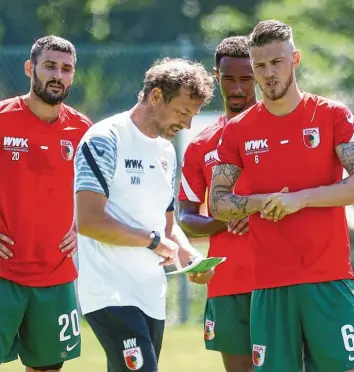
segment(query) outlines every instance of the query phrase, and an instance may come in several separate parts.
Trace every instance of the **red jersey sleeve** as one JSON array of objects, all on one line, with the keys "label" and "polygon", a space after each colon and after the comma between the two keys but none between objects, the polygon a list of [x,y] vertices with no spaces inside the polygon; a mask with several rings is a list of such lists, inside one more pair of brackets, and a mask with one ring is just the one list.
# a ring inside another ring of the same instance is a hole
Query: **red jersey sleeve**
[{"label": "red jersey sleeve", "polygon": [[354,117],[351,111],[345,106],[341,105],[336,107],[335,111],[334,122],[334,147],[342,143],[354,142]]},{"label": "red jersey sleeve", "polygon": [[239,168],[243,168],[243,164],[240,152],[239,143],[237,140],[238,137],[237,132],[237,123],[231,121],[227,123],[224,129],[221,137],[219,141],[217,149],[218,155],[219,160],[221,164],[231,164],[236,166]]},{"label": "red jersey sleeve", "polygon": [[178,195],[179,200],[187,200],[201,204],[204,203],[205,196],[207,185],[203,173],[201,160],[197,145],[195,143],[191,143],[187,148],[182,165],[182,169],[180,186],[179,197]]}]

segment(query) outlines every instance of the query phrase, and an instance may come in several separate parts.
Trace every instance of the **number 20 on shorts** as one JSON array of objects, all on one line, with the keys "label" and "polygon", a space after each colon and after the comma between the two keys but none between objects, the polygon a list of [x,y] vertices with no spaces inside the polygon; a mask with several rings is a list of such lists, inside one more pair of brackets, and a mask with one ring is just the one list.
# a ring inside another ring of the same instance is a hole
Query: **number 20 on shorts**
[{"label": "number 20 on shorts", "polygon": [[[66,341],[70,340],[72,336],[76,337],[80,335],[80,329],[79,318],[77,309],[75,309],[69,314],[63,314],[59,316],[58,321],[59,325],[63,327],[62,328],[60,332],[60,341]],[[68,329],[71,324],[72,334],[68,333]]]}]

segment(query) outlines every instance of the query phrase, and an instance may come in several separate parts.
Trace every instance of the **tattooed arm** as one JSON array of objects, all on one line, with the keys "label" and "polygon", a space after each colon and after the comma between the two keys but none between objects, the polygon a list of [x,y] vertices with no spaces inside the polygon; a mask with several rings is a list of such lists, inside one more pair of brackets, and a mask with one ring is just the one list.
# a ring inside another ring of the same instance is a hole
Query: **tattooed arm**
[{"label": "tattooed arm", "polygon": [[354,143],[343,143],[336,146],[336,152],[339,159],[345,170],[348,172],[349,176],[338,183],[333,185],[320,187],[319,188],[304,190],[302,191],[305,201],[305,207],[327,207],[344,206],[354,204]]},{"label": "tattooed arm", "polygon": [[354,204],[354,143],[343,143],[336,146],[336,153],[341,163],[350,176],[333,185],[324,186],[310,189],[307,189],[292,193],[278,193],[273,195],[271,201],[261,213],[264,218],[276,221],[280,220],[287,215],[294,213],[301,209],[308,207],[333,207],[344,206]]},{"label": "tattooed arm", "polygon": [[212,177],[209,200],[210,210],[214,217],[219,220],[228,221],[234,219],[242,219],[261,210],[269,199],[266,195],[241,196],[233,194],[234,187],[241,173],[241,169],[231,164],[222,164],[214,167]]}]

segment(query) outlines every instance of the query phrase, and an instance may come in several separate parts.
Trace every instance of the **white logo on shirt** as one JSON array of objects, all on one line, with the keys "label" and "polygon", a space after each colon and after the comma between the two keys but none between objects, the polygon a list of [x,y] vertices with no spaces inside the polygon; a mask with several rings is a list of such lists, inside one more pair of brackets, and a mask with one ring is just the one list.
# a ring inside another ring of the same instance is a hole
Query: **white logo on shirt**
[{"label": "white logo on shirt", "polygon": [[12,150],[28,152],[28,146],[29,148],[28,142],[28,138],[7,137],[6,137],[4,137],[3,146],[5,151],[14,151]]},{"label": "white logo on shirt", "polygon": [[205,154],[204,158],[205,162],[205,164],[208,164],[215,161],[216,160],[218,160],[218,157],[217,150],[213,150]]},{"label": "white logo on shirt", "polygon": [[311,148],[315,148],[319,146],[320,142],[320,131],[318,127],[314,128],[309,128],[303,129],[303,140],[306,147]]},{"label": "white logo on shirt", "polygon": [[258,140],[254,140],[246,141],[245,144],[245,151],[246,155],[258,154],[269,151],[268,140],[269,139],[262,139]]},{"label": "white logo on shirt", "polygon": [[71,141],[65,140],[61,140],[60,143],[61,150],[61,154],[64,160],[69,161],[70,161],[73,159],[74,153],[74,147]]}]

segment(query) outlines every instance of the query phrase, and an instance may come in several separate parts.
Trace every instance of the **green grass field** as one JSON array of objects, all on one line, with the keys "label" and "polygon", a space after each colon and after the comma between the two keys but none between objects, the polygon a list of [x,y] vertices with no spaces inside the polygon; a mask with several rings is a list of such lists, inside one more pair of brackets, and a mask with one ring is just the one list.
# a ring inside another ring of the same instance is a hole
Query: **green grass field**
[{"label": "green grass field", "polygon": [[[194,326],[185,326],[167,327],[159,365],[159,372],[213,372],[223,370],[220,356],[215,352],[206,351],[204,348],[202,324]],[[104,354],[101,348],[87,324],[82,323],[82,354],[80,358],[68,362],[62,372],[106,372],[106,363]],[[17,361],[1,366],[1,372],[24,372],[24,367]]]}]

